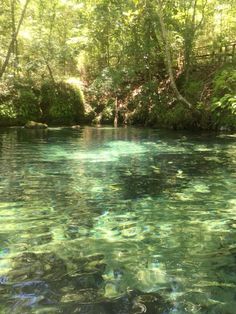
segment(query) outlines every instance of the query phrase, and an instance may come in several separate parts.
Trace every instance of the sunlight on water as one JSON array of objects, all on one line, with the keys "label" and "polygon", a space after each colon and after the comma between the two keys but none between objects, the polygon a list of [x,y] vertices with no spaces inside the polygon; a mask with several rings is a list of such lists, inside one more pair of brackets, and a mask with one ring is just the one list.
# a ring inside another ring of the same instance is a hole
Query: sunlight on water
[{"label": "sunlight on water", "polygon": [[236,177],[235,173],[236,151],[235,138],[230,135],[222,135],[179,133],[137,129],[85,128],[78,131],[64,128],[33,132],[22,129],[8,129],[0,131],[0,277],[0,313],[82,313],[87,314],[136,313],[142,310],[148,313],[235,313],[236,263]]},{"label": "sunlight on water", "polygon": [[113,141],[115,142],[110,142],[97,149],[81,151],[82,152],[73,152],[69,154],[66,150],[59,146],[53,147],[49,150],[49,155],[46,156],[47,160],[58,160],[63,158],[77,161],[96,162],[110,162],[115,161],[122,157],[137,154],[141,154],[146,152],[149,150],[145,146],[137,143],[131,143],[127,141]]}]

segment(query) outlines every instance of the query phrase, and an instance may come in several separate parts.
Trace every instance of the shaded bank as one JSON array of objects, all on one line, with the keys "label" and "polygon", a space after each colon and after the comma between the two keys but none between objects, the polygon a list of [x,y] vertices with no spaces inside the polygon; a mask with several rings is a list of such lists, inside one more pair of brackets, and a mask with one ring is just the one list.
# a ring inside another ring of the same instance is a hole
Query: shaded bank
[{"label": "shaded bank", "polygon": [[86,95],[96,115],[94,123],[108,123],[112,124],[115,114],[115,103],[118,102],[119,111],[118,114],[118,121],[120,125],[125,124],[137,125],[161,128],[178,129],[188,129],[192,130],[196,129],[211,130],[234,130],[236,127],[236,72],[231,64],[220,67],[209,65],[198,66],[189,72],[189,78],[186,83],[184,72],[179,74],[176,80],[177,87],[185,97],[190,100],[193,105],[190,109],[185,103],[178,100],[173,92],[168,76],[159,76],[150,81],[146,81],[137,78],[132,82],[121,81],[120,86],[118,90],[107,90],[107,83],[114,79],[114,74],[111,72],[104,76],[102,83],[98,77],[97,82],[92,84]]},{"label": "shaded bank", "polygon": [[95,125],[106,124],[112,125],[115,120],[119,126],[126,125],[138,125],[158,128],[181,129],[225,130],[230,131],[236,129],[236,72],[230,64],[222,67],[205,66],[196,68],[189,73],[189,79],[186,83],[184,73],[180,74],[176,80],[177,87],[187,99],[191,99],[193,105],[190,109],[186,104],[177,99],[171,88],[169,80],[165,77],[146,82],[138,79],[125,85],[121,82],[119,87],[110,87],[107,91],[107,84],[114,79],[115,74],[111,72],[104,76],[99,83],[94,82],[82,90],[77,86],[61,81],[57,82],[53,81],[36,82],[32,81],[17,81],[1,83],[0,88],[0,126],[23,125],[29,120],[39,121],[52,125],[95,124]]},{"label": "shaded bank", "polygon": [[79,87],[64,81],[55,82],[51,81],[44,81],[40,82],[29,80],[16,80],[12,81],[7,81],[0,84],[0,125],[3,126],[24,125],[27,121],[32,120],[38,121],[55,125],[61,125],[65,124],[70,125],[77,124],[85,121],[85,105],[83,93]]}]

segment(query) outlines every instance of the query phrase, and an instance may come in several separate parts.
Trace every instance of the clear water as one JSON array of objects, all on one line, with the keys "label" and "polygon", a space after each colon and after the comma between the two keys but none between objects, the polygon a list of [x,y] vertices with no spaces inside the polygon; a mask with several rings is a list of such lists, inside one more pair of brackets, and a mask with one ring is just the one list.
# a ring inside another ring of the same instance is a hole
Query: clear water
[{"label": "clear water", "polygon": [[[171,304],[166,310],[149,309],[146,313],[235,313],[236,301],[236,150],[235,135],[197,134],[130,128],[94,128],[86,127],[78,131],[64,128],[44,130],[0,129],[0,313],[44,313],[123,314],[124,310],[119,307],[119,300],[132,290],[144,293],[157,293]],[[115,310],[109,310],[103,305],[110,300],[117,302]],[[133,305],[131,313],[144,313],[146,309],[141,307],[136,312]]]}]

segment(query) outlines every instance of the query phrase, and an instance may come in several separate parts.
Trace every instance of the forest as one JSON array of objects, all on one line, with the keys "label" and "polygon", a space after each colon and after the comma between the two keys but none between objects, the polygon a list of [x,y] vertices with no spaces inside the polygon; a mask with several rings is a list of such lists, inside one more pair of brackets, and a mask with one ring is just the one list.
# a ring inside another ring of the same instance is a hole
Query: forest
[{"label": "forest", "polygon": [[0,126],[24,125],[31,120],[56,125],[91,124],[95,125],[108,124],[118,126],[133,125],[173,129],[235,130],[236,125],[236,6],[233,0],[84,0],[0,0]]}]

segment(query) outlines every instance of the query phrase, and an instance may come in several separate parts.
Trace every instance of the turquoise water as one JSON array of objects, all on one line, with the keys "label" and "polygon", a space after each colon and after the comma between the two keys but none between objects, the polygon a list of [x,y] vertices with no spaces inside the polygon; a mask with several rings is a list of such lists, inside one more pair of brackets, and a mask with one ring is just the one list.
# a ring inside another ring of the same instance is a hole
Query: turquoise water
[{"label": "turquoise water", "polygon": [[[236,150],[235,135],[175,132],[130,128],[96,128],[86,127],[79,130],[72,130],[68,128],[57,128],[45,130],[0,129],[0,313],[81,313],[85,314],[172,313],[211,313],[234,314],[236,306]],[[144,303],[151,297],[158,301]]]}]

